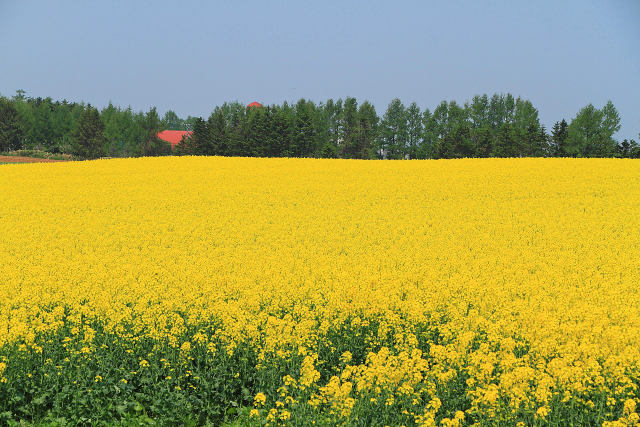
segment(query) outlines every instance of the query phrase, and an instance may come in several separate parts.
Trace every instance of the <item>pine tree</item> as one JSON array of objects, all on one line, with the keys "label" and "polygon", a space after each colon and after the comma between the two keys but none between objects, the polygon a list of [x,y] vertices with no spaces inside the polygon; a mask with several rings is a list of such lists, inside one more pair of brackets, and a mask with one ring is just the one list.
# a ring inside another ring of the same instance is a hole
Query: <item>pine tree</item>
[{"label": "pine tree", "polygon": [[227,155],[228,151],[228,138],[225,118],[221,108],[217,107],[211,115],[208,120],[209,136],[211,140],[213,150],[212,154],[219,155]]},{"label": "pine tree", "polygon": [[193,129],[192,140],[192,144],[195,155],[207,155],[210,151],[210,142],[209,133],[208,129],[207,124],[200,116],[195,120]]},{"label": "pine tree", "polygon": [[194,141],[191,135],[183,135],[179,143],[175,146],[174,153],[176,155],[182,156],[183,155],[192,155],[196,154],[196,150],[193,141]]},{"label": "pine tree", "polygon": [[558,157],[565,157],[567,154],[567,146],[566,148],[568,133],[568,125],[565,119],[560,122],[556,122],[552,128],[551,141],[551,155]]},{"label": "pine tree", "polygon": [[0,98],[0,151],[5,151],[16,150],[22,148],[24,133],[22,124],[19,119],[18,112],[12,102],[3,98]]},{"label": "pine tree", "polygon": [[517,157],[519,153],[516,146],[516,136],[512,126],[510,123],[506,122],[501,125],[495,138],[494,139],[493,150],[492,157]]},{"label": "pine tree", "polygon": [[309,157],[315,153],[314,141],[313,114],[314,104],[301,98],[296,105],[295,110],[295,131],[291,151],[291,155],[295,157]]},{"label": "pine tree", "polygon": [[97,109],[88,104],[81,116],[76,130],[74,134],[73,143],[74,154],[82,158],[93,159],[105,155],[106,138],[104,134],[105,126],[101,119]]},{"label": "pine tree", "polygon": [[269,107],[263,107],[261,108],[249,108],[246,115],[247,119],[246,137],[246,141],[248,149],[246,154],[250,156],[261,157],[266,156],[269,134],[268,130],[269,112]]},{"label": "pine tree", "polygon": [[229,124],[228,151],[228,155],[233,156],[242,156],[246,155],[244,144],[243,127],[244,115],[243,110],[234,108],[230,113]]},{"label": "pine tree", "polygon": [[640,146],[634,140],[630,140],[624,139],[618,146],[618,156],[622,158],[636,158],[640,157]]},{"label": "pine tree", "polygon": [[460,122],[446,134],[440,147],[439,156],[441,158],[466,158],[474,156],[474,145],[471,136],[470,129],[468,123]]},{"label": "pine tree", "polygon": [[486,125],[479,128],[474,132],[473,137],[475,145],[475,157],[486,158],[491,156],[493,151],[493,140],[489,126]]},{"label": "pine tree", "polygon": [[277,107],[277,108],[273,115],[272,121],[270,141],[268,148],[269,157],[274,157],[290,156],[290,146],[294,130],[293,124],[294,120],[291,109],[284,107]]},{"label": "pine tree", "polygon": [[143,139],[140,152],[144,156],[152,156],[167,155],[171,153],[171,148],[170,144],[162,140],[157,137],[158,132],[161,130],[162,124],[158,114],[156,108],[152,107],[144,116],[141,122],[141,130],[143,134]]}]

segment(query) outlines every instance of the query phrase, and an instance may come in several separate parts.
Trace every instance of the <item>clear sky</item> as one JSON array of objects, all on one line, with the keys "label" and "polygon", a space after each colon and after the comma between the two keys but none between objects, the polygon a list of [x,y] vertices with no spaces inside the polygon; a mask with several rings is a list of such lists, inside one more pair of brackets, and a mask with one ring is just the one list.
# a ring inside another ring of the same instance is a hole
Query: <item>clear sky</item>
[{"label": "clear sky", "polygon": [[227,1],[38,1],[0,0],[0,94],[12,96],[18,88],[26,90],[28,96],[85,101],[101,107],[111,102],[141,111],[157,105],[160,114],[171,108],[181,116],[196,115],[208,116],[213,107],[227,101],[278,103],[305,98],[317,101],[348,96],[373,102],[381,115],[394,97],[432,109],[444,98],[462,103],[478,93],[510,92],[528,99],[539,109],[541,120],[548,127],[561,118],[571,119],[580,108],[591,102],[599,109],[610,98],[622,116],[622,128],[616,138],[638,138],[640,127],[640,0],[524,1],[314,1]]}]

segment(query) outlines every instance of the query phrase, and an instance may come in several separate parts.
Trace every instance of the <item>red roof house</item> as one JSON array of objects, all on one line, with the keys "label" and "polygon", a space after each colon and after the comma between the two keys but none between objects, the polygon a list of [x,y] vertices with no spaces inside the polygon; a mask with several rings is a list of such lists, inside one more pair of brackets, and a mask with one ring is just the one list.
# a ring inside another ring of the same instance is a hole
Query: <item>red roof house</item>
[{"label": "red roof house", "polygon": [[193,132],[191,131],[167,130],[165,130],[158,133],[157,136],[160,139],[170,143],[173,149],[181,140],[183,136],[191,136]]},{"label": "red roof house", "polygon": [[262,108],[263,106],[263,105],[255,101],[247,105],[247,108],[254,108],[252,107]]}]

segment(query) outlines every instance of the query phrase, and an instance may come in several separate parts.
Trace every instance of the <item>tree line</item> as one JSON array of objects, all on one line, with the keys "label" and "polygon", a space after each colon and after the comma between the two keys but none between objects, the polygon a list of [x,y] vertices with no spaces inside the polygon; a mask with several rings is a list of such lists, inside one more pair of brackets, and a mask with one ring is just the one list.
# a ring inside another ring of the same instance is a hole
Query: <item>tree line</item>
[{"label": "tree line", "polygon": [[[530,101],[508,94],[480,95],[461,105],[453,101],[443,101],[432,110],[421,110],[415,102],[407,106],[397,99],[392,100],[381,118],[370,101],[360,103],[353,97],[317,103],[303,99],[294,104],[248,107],[237,102],[226,103],[215,108],[208,118],[196,117],[180,118],[174,111],[169,111],[161,118],[154,107],[147,112],[137,112],[110,104],[100,111],[89,104],[28,97],[19,90],[13,98],[0,97],[0,151],[23,149],[40,149],[52,152],[70,153],[82,158],[169,155],[220,155],[227,156],[413,159],[479,157],[640,157],[640,148],[634,140],[617,141],[613,136],[620,128],[620,117],[611,100],[600,109],[590,104],[579,110],[570,123],[561,118],[549,132],[540,123],[537,110]],[[184,138],[173,151],[168,143],[157,138],[157,133],[163,129],[192,130],[191,136]]]}]

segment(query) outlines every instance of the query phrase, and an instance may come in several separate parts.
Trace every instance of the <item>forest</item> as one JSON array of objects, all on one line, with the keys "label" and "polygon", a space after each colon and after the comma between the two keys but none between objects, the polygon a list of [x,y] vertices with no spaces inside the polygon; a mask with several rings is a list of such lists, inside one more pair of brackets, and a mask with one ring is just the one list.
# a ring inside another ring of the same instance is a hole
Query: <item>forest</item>
[{"label": "forest", "polygon": [[[41,150],[52,153],[69,153],[80,159],[169,155],[204,155],[266,157],[298,157],[376,159],[426,159],[480,157],[640,157],[640,147],[635,140],[615,140],[614,135],[620,128],[621,118],[611,100],[599,109],[590,104],[580,109],[569,121],[561,117],[549,131],[540,123],[538,111],[529,100],[509,94],[477,95],[462,105],[454,101],[443,101],[434,108],[422,110],[415,102],[407,106],[399,99],[392,99],[382,117],[377,112],[373,104],[367,101],[360,103],[353,97],[317,103],[302,98],[297,103],[254,107],[237,102],[229,102],[215,108],[208,118],[194,117],[181,118],[171,109],[161,117],[155,107],[146,112],[110,105],[100,110],[89,104],[30,97],[21,89],[13,97],[0,96],[0,153],[21,150]],[[192,135],[183,139],[173,150],[170,144],[157,138],[157,133],[163,130],[191,130]]]}]

